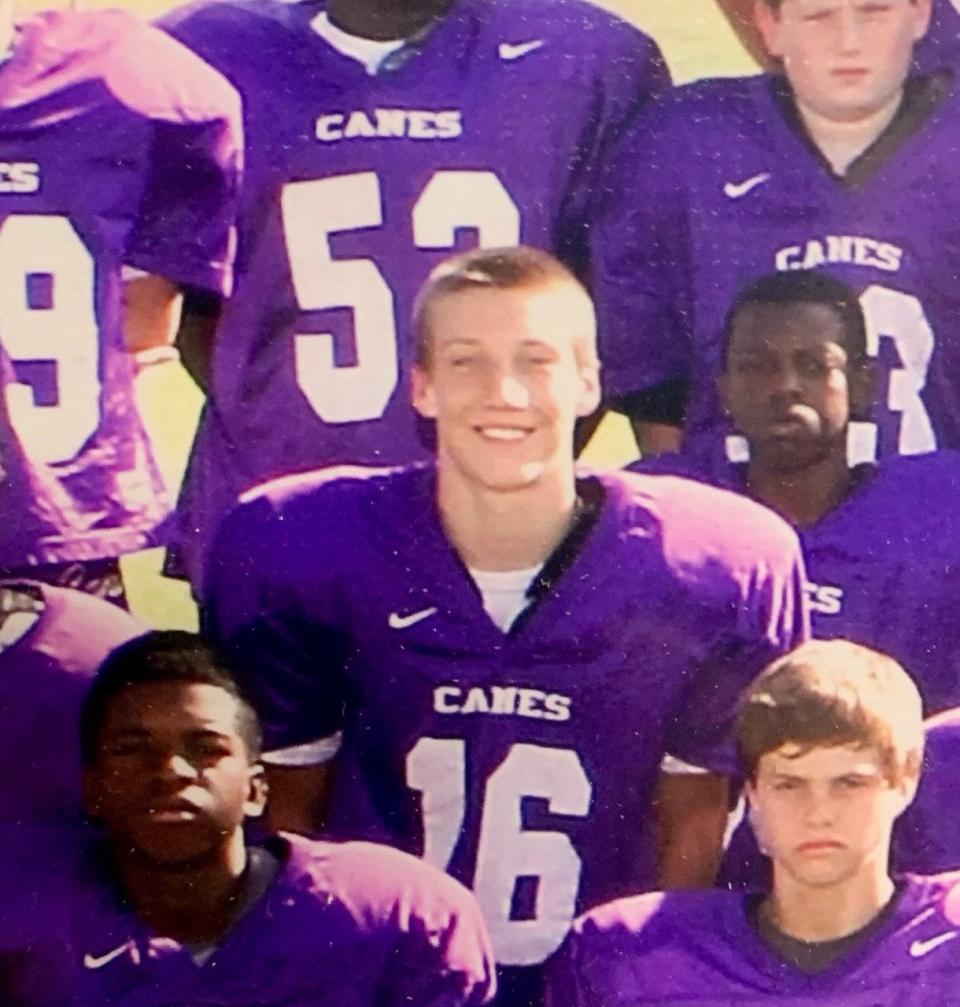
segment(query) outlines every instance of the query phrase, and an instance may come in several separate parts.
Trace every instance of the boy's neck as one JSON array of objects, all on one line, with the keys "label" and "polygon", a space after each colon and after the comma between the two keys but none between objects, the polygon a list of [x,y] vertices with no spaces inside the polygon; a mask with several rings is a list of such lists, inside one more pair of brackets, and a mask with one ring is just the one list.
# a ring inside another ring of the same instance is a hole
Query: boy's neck
[{"label": "boy's neck", "polygon": [[117,856],[117,868],[125,892],[140,919],[155,932],[184,944],[216,943],[232,924],[243,898],[248,857],[242,832],[238,831],[231,839],[226,855],[186,865],[162,865],[130,853]]},{"label": "boy's neck", "polygon": [[887,872],[887,851],[880,851],[875,861],[856,876],[832,886],[816,887],[799,882],[774,866],[774,883],[772,893],[764,902],[761,909],[769,923],[792,938],[808,942],[823,942],[841,939],[866,927],[879,915],[894,895],[895,887]]},{"label": "boy's neck", "polygon": [[446,472],[441,462],[438,482],[440,514],[446,534],[463,561],[470,568],[490,572],[526,569],[542,565],[566,536],[579,512],[573,468],[562,474],[549,474],[531,485],[515,490],[501,492],[469,485],[464,480]]},{"label": "boy's neck", "polygon": [[851,166],[883,133],[894,119],[902,101],[903,93],[902,88],[884,107],[865,117],[852,121],[835,120],[822,116],[797,98],[797,108],[811,138],[831,166],[836,175],[843,177]]},{"label": "boy's neck", "polygon": [[850,493],[854,476],[848,465],[845,446],[820,462],[797,471],[781,471],[764,466],[761,460],[751,461],[747,468],[747,488],[751,496],[773,509],[798,529],[811,527],[837,507]]}]

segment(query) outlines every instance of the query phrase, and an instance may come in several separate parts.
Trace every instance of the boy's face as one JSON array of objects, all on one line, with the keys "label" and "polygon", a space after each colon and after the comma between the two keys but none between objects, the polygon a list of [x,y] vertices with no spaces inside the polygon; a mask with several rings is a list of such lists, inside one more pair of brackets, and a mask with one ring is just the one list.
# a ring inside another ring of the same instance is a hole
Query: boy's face
[{"label": "boy's face", "polygon": [[238,708],[236,699],[217,685],[174,683],[133,685],[112,698],[100,733],[96,757],[85,773],[85,792],[88,811],[103,821],[112,840],[148,860],[166,865],[215,859],[230,843],[246,816],[261,813],[265,797],[260,766],[250,761],[245,742],[238,732]]},{"label": "boy's face", "polygon": [[494,490],[509,491],[532,484],[547,472],[572,465],[575,419],[593,412],[599,401],[598,369],[579,362],[576,346],[576,334],[570,321],[570,298],[550,285],[531,289],[477,289],[450,294],[440,299],[431,309],[429,366],[413,370],[413,403],[422,416],[436,420],[441,455],[464,482]]},{"label": "boy's face", "polygon": [[902,88],[910,67],[914,44],[925,34],[930,18],[930,0],[784,0],[776,13],[762,0],[756,6],[757,23],[770,54],[783,60],[785,72],[799,102],[823,118],[837,122],[855,122],[867,119],[890,105]]},{"label": "boy's face", "polygon": [[732,329],[725,370],[720,380],[721,397],[737,431],[749,441],[752,458],[762,459],[769,468],[781,471],[800,471],[827,458],[838,444],[845,450],[846,432],[852,406],[859,408],[868,396],[869,371],[852,369],[844,345],[845,337],[842,323],[836,312],[823,304],[799,303],[790,305],[760,304],[747,306],[738,314]]},{"label": "boy's face", "polygon": [[900,786],[892,786],[884,774],[879,754],[873,749],[846,745],[812,748],[804,752],[793,743],[761,756],[753,782],[747,785],[752,820],[761,848],[774,861],[775,875],[784,874],[799,884],[815,888],[829,887],[850,881],[863,871],[870,870],[880,856],[885,866],[893,823],[912,797],[915,783],[906,781]]}]

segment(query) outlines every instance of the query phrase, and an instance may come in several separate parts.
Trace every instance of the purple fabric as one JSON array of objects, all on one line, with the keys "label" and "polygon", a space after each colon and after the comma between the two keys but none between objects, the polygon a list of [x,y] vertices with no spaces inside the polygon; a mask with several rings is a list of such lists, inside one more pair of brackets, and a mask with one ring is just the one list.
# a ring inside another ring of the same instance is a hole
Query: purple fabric
[{"label": "purple fabric", "polygon": [[240,141],[239,98],[225,80],[165,34],[119,11],[43,14],[27,23],[13,58],[0,69],[0,260],[4,282],[1,296],[5,422],[0,422],[2,467],[24,474],[0,529],[0,568],[109,557],[157,543],[170,507],[134,399],[132,366],[124,346],[121,271],[124,264],[194,286],[225,292],[228,284]]},{"label": "purple fabric", "polygon": [[954,939],[960,925],[960,875],[943,875],[931,878],[910,876],[902,880],[898,902],[890,916],[852,952],[819,975],[806,975],[778,958],[761,940],[748,916],[748,896],[719,891],[661,893],[628,899],[600,908],[580,920],[552,966],[550,1007],[636,1007],[641,1004],[656,1004],[660,1007],[691,1007],[696,1004],[735,1004],[742,1007],[788,1004],[792,1007],[821,1007],[825,1004],[842,1004],[846,1007],[896,1007],[912,1001],[935,1007],[954,1005],[960,969],[960,942]]},{"label": "purple fabric", "polygon": [[957,66],[957,61],[960,54],[960,5],[954,0],[933,0],[933,16],[928,34],[920,43],[917,49],[917,65],[921,72],[944,66]]},{"label": "purple fabric", "polygon": [[[42,594],[42,611],[32,629],[11,646],[0,650],[0,825],[48,825],[78,821],[80,788],[79,711],[88,686],[99,664],[113,648],[145,631],[140,623],[114,605],[75,591],[36,584],[28,589]],[[15,587],[17,582],[0,581],[0,588]]]},{"label": "purple fabric", "polygon": [[[956,617],[960,591],[960,452],[942,451],[923,456],[887,458],[875,468],[860,469],[861,482],[841,504],[812,527],[799,530],[808,580],[807,590],[813,637],[849,639],[890,654],[903,664],[918,684],[927,714],[960,705],[960,626]],[[681,455],[637,463],[638,471],[671,471],[743,493],[744,467]]]},{"label": "purple fabric", "polygon": [[825,268],[861,293],[878,367],[878,452],[914,454],[935,447],[960,447],[960,396],[957,385],[960,288],[944,268],[960,251],[960,215],[944,209],[960,204],[960,180],[952,165],[960,116],[960,98],[951,80],[932,86],[950,90],[908,137],[877,147],[847,180],[837,179],[803,133],[779,94],[778,78],[762,74],[750,78],[702,81],[680,89],[652,104],[643,129],[639,129],[619,190],[627,211],[620,244],[609,248],[601,268],[633,296],[623,322],[634,334],[636,377],[641,388],[679,377],[690,383],[685,435],[689,449],[722,454],[728,428],[717,395],[725,315],[739,290],[759,275],[799,268]]},{"label": "purple fabric", "polygon": [[355,470],[291,477],[250,496],[224,523],[213,553],[208,584],[210,628],[232,654],[264,717],[268,749],[287,748],[343,732],[331,821],[340,834],[388,842],[434,861],[474,888],[487,915],[500,962],[533,965],[556,947],[574,913],[624,892],[648,889],[656,880],[650,801],[664,751],[723,773],[734,768],[727,732],[737,695],[768,661],[805,638],[801,567],[794,537],[777,517],[745,500],[683,480],[616,475],[584,479],[580,492],[603,497],[595,524],[564,570],[507,635],[487,617],[475,586],[442,532],[436,507],[434,470],[418,467],[391,472]]},{"label": "purple fabric", "polygon": [[[457,0],[428,36],[391,57],[391,67],[371,77],[359,63],[335,51],[309,25],[323,4],[256,1],[192,6],[168,19],[169,29],[230,78],[245,98],[247,165],[240,218],[237,287],[218,334],[211,403],[204,415],[181,504],[184,560],[198,589],[204,554],[219,522],[241,491],[270,478],[332,464],[394,464],[426,459],[430,453],[408,400],[407,375],[413,353],[408,324],[414,295],[431,269],[456,249],[523,242],[552,250],[584,277],[591,274],[592,244],[615,243],[620,220],[607,209],[606,166],[644,99],[667,84],[666,70],[654,43],[626,23],[579,0]],[[616,390],[631,347],[613,345],[613,329],[600,335],[609,392]]]},{"label": "purple fabric", "polygon": [[96,843],[48,834],[0,836],[4,854],[0,868],[0,989],[21,1007],[54,1007],[68,1002],[83,1007],[167,1007],[171,1004],[202,1004],[206,1007],[232,1007],[251,1003],[268,1007],[479,1007],[492,993],[493,967],[480,914],[471,895],[442,873],[396,851],[361,843],[340,844],[313,842],[292,835],[269,840],[267,845],[281,860],[281,870],[261,899],[239,921],[205,963],[198,967],[182,945],[151,932],[123,903]]}]

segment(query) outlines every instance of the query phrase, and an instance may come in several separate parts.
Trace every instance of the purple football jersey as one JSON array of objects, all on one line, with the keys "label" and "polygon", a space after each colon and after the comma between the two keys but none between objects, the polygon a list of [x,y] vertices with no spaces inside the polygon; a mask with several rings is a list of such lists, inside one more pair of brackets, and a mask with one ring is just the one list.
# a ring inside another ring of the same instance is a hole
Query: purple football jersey
[{"label": "purple football jersey", "polygon": [[[237,93],[221,76],[164,33],[118,11],[44,14],[26,23],[12,58],[0,68],[0,333],[5,358],[3,391],[6,417],[14,435],[0,442],[0,456],[29,472],[23,501],[7,510],[0,534],[0,564],[6,568],[114,556],[154,543],[170,508],[134,399],[132,365],[124,345],[121,271],[126,268],[167,277],[178,283],[225,292],[229,277],[241,126]],[[29,485],[50,487],[53,501],[33,498]]]},{"label": "purple football jersey", "polygon": [[860,296],[867,323],[868,353],[877,360],[876,452],[914,454],[940,447],[960,447],[960,283],[953,283],[950,265],[960,253],[960,176],[954,169],[955,140],[960,128],[960,99],[949,71],[911,82],[899,114],[884,135],[838,179],[805,132],[783,79],[772,75],[698,82],[655,102],[637,140],[621,197],[630,215],[630,239],[606,251],[605,271],[635,291],[643,285],[623,323],[631,328],[644,387],[679,377],[690,384],[684,438],[690,450],[723,453],[728,428],[715,384],[722,362],[724,318],[740,289],[762,274],[820,267],[848,283]]},{"label": "purple football jersey", "polygon": [[[203,552],[238,493],[270,478],[333,464],[394,464],[426,459],[431,454],[408,398],[406,376],[414,354],[408,326],[414,295],[432,268],[457,249],[524,243],[552,250],[583,276],[590,271],[591,243],[599,239],[606,195],[603,172],[613,148],[647,96],[668,82],[656,45],[630,25],[580,0],[456,0],[432,29],[393,54],[375,75],[331,46],[310,25],[324,4],[245,0],[190,8],[169,22],[173,32],[230,78],[244,98],[247,153],[240,221],[236,288],[217,335],[210,405],[204,415],[181,502],[184,559],[195,587],[199,587]],[[621,383],[615,361],[629,358],[601,338],[609,392]]]},{"label": "purple football jersey", "polygon": [[770,659],[803,640],[807,631],[800,592],[803,574],[795,537],[775,515],[741,498],[684,480],[618,474],[583,478],[580,495],[596,506],[592,527],[574,531],[530,587],[532,602],[506,635],[490,620],[469,574],[441,530],[434,469],[416,467],[388,472],[322,473],[281,480],[249,498],[224,523],[212,556],[208,586],[210,626],[232,654],[264,717],[268,749],[312,744],[342,731],[331,822],[336,833],[387,842],[426,857],[472,887],[486,916],[501,964],[534,966],[556,949],[575,913],[624,892],[650,889],[657,879],[650,802],[664,753],[726,774],[734,768],[728,733],[737,695]]},{"label": "purple football jersey", "polygon": [[79,821],[80,759],[78,728],[80,710],[88,685],[101,662],[113,648],[145,631],[137,621],[118,607],[80,592],[27,582],[0,581],[0,800],[0,825],[45,825]]},{"label": "purple football jersey", "polygon": [[[907,669],[919,687],[927,714],[960,705],[960,625],[955,615],[960,604],[960,452],[939,451],[916,457],[889,457],[877,465],[863,465],[854,470],[858,481],[846,499],[814,525],[797,531],[804,551],[812,634],[817,639],[847,639],[892,655]],[[667,455],[634,464],[635,470],[687,476],[745,493],[745,467],[715,456],[708,459],[692,455]]]},{"label": "purple football jersey", "polygon": [[765,946],[750,918],[751,896],[720,891],[680,892],[633,897],[601,908],[580,919],[550,970],[550,1007],[636,1007],[641,1004],[675,1007],[710,1005],[817,1007],[898,1007],[911,1002],[930,1007],[951,1007],[957,1002],[960,962],[960,875],[942,875],[930,878],[911,876],[901,880],[893,910],[854,950],[817,975],[804,974]]},{"label": "purple football jersey", "polygon": [[265,848],[280,861],[279,871],[262,897],[237,922],[207,959],[198,965],[187,946],[151,932],[121,899],[98,840],[46,831],[35,837],[33,850],[23,850],[29,834],[0,842],[12,844],[0,864],[0,988],[20,1007],[52,1007],[67,1003],[85,1007],[165,1007],[172,1004],[202,1004],[206,1007],[410,1007],[464,1007],[486,1003],[494,991],[493,964],[481,915],[471,894],[442,872],[395,850],[362,843],[333,844],[284,835],[266,841]]}]

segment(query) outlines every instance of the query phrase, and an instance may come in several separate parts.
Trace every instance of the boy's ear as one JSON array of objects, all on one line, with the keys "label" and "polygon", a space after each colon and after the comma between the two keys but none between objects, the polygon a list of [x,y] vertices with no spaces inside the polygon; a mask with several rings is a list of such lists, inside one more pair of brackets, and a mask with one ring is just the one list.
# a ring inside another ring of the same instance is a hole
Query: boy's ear
[{"label": "boy's ear", "polygon": [[259,817],[265,812],[268,796],[268,786],[263,765],[258,763],[251,766],[249,782],[249,792],[244,807],[245,816],[253,818]]}]

